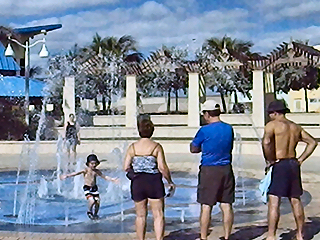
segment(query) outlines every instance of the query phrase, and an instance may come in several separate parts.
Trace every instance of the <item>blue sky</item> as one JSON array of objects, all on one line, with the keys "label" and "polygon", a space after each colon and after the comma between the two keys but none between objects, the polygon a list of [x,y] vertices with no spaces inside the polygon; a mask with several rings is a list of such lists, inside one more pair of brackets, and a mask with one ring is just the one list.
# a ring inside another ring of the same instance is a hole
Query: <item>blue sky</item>
[{"label": "blue sky", "polygon": [[[0,12],[0,24],[13,27],[20,27],[59,23],[63,25],[62,29],[47,34],[47,44],[51,53],[57,53],[70,49],[76,42],[81,46],[88,45],[97,31],[101,36],[121,36],[127,34],[132,35],[138,42],[140,51],[146,54],[157,49],[163,44],[170,46],[179,46],[193,51],[200,47],[207,38],[214,37],[221,37],[226,34],[234,38],[252,41],[255,45],[253,50],[258,52],[267,53],[282,42],[289,41],[291,36],[294,39],[308,40],[313,45],[320,44],[320,0],[201,0],[171,0],[153,1],[131,0],[17,0],[0,0],[1,5]],[[32,50],[32,62],[38,62],[39,60],[36,55],[41,46]]]}]

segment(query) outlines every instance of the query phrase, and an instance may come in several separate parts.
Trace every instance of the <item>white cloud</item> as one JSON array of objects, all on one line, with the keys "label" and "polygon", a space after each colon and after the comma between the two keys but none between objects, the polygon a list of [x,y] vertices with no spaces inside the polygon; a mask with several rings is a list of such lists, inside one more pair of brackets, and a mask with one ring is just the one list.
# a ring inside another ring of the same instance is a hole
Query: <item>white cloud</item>
[{"label": "white cloud", "polygon": [[175,1],[169,0],[165,0],[164,3],[168,6],[176,9],[177,8],[192,8],[196,7],[198,2],[195,0],[173,0]]},{"label": "white cloud", "polygon": [[175,1],[169,0],[165,0],[164,3],[167,6],[171,9],[177,14],[182,15],[190,14],[194,13],[198,11],[198,8],[199,2],[195,0],[173,0]]},{"label": "white cloud", "polygon": [[37,15],[39,16],[51,13],[59,12],[72,9],[81,9],[79,8],[101,5],[113,4],[121,0],[0,0],[0,14],[2,17],[25,16],[32,16]]},{"label": "white cloud", "polygon": [[149,2],[146,2],[137,10],[138,14],[147,19],[151,19],[160,18],[168,14],[170,14],[170,11],[162,4],[152,1],[147,1]]},{"label": "white cloud", "polygon": [[[255,27],[255,25],[247,21],[249,14],[247,10],[241,9],[223,9],[210,11],[200,14],[192,14],[185,16],[178,14],[166,5],[150,1],[134,8],[118,8],[110,11],[107,10],[85,11],[67,15],[59,18],[51,18],[35,20],[24,25],[30,26],[59,23],[63,25],[62,29],[56,30],[47,34],[47,43],[48,47],[51,52],[58,52],[64,49],[70,49],[75,42],[82,46],[90,43],[94,34],[97,32],[102,36],[115,36],[119,37],[126,34],[132,35],[137,41],[142,51],[153,51],[158,48],[163,44],[180,46],[185,47],[189,44],[189,49],[193,50],[197,47],[200,47],[206,38],[217,36],[221,37],[226,34],[249,41],[246,29]],[[12,24],[15,27],[22,27],[22,25]],[[196,42],[191,40],[196,38]]]},{"label": "white cloud", "polygon": [[[320,26],[313,26],[290,30],[269,32],[265,28],[264,24],[269,13],[274,13],[272,20],[295,17],[301,17],[319,11],[318,4],[311,0],[305,0],[301,4],[295,0],[258,0],[260,6],[265,6],[263,14],[258,9],[254,12],[243,8],[225,9],[217,9],[200,13],[190,10],[195,0],[186,0],[184,6],[182,0],[161,3],[154,1],[143,2],[135,7],[129,8],[117,8],[112,10],[102,9],[87,11],[81,11],[59,17],[47,18],[40,18],[22,25],[17,22],[10,25],[14,27],[18,27],[60,23],[64,26],[60,29],[47,34],[47,47],[51,53],[56,53],[70,49],[76,42],[80,47],[91,43],[93,35],[97,32],[103,37],[108,36],[114,36],[119,37],[126,34],[132,35],[137,41],[142,52],[154,51],[162,45],[186,47],[193,51],[201,46],[205,40],[211,37],[221,37],[225,35],[244,40],[252,40],[255,44],[253,51],[269,53],[283,41],[287,42],[292,39],[310,40],[310,44],[320,44]],[[41,46],[32,49],[32,65],[39,62],[41,66],[44,62],[36,56]],[[262,21],[252,17],[253,13],[258,14]],[[255,20],[262,24],[251,22]]]},{"label": "white cloud", "polygon": [[246,0],[248,7],[252,9],[253,13],[259,14],[259,17],[264,21],[270,22],[271,21],[275,21],[287,19],[302,18],[306,18],[313,14],[320,12],[320,2],[317,0],[302,0],[304,1],[298,0],[257,0],[253,4],[251,0]]},{"label": "white cloud", "polygon": [[264,53],[268,53],[272,51],[273,49],[277,47],[283,42],[288,42],[291,40],[289,39],[298,40],[304,40],[302,41],[309,40],[309,45],[316,45],[320,43],[320,26],[309,26],[311,27],[295,29],[285,31],[275,32],[271,32],[265,33],[261,35],[257,38],[253,40],[255,44],[254,49],[255,51],[259,51]]},{"label": "white cloud", "polygon": [[[281,8],[291,6],[298,4],[302,2],[301,0],[258,0],[254,1],[250,0],[248,0],[246,1],[248,5],[254,7],[252,8],[256,8],[268,10],[278,8],[278,9]],[[310,0],[306,0],[304,2],[308,1]]]},{"label": "white cloud", "polygon": [[284,16],[293,17],[305,16],[306,15],[315,13],[320,11],[320,2],[318,1],[310,1],[312,2],[304,3],[303,3],[294,7],[289,7],[291,8],[284,9],[281,11]]}]

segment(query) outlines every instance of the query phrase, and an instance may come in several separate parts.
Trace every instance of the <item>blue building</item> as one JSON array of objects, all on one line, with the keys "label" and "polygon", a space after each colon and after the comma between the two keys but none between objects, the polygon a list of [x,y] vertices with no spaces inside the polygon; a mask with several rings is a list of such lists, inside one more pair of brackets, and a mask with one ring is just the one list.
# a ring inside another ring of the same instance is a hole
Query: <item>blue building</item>
[{"label": "blue building", "polygon": [[13,58],[14,57],[6,57],[4,53],[5,53],[5,48],[1,42],[0,43],[0,74],[3,76],[16,76],[17,74],[21,69],[20,67]]},{"label": "blue building", "polygon": [[[5,48],[4,43],[0,42],[0,140],[22,140],[24,132],[28,131],[31,138],[33,138],[30,133],[35,132],[31,123],[28,128],[24,120],[25,113],[24,109],[25,89],[25,52],[23,48],[13,43],[11,44],[15,53],[15,58],[5,56]],[[14,32],[19,35],[19,41],[24,44],[37,34],[43,33],[44,30],[48,32],[62,27],[60,23],[55,25],[51,25],[32,27],[14,29]],[[30,107],[33,109],[40,109],[42,104],[43,90],[46,82],[34,79],[30,79],[29,92]]]}]

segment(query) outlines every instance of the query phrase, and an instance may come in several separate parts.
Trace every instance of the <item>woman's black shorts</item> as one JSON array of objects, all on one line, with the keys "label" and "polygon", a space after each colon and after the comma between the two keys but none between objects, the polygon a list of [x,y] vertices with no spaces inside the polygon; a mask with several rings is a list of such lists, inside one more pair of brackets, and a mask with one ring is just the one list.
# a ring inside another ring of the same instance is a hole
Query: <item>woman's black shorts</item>
[{"label": "woman's black shorts", "polygon": [[134,201],[138,202],[144,200],[148,198],[153,199],[160,199],[164,197],[165,195],[165,191],[161,173],[154,174],[146,173],[136,173],[132,181],[131,182],[131,197]]}]

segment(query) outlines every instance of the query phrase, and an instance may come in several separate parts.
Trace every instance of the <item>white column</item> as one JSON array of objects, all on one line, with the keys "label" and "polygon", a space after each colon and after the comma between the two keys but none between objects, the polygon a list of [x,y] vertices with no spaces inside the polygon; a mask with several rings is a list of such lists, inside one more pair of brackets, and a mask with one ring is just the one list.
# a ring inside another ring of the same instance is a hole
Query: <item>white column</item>
[{"label": "white column", "polygon": [[191,127],[199,127],[200,125],[200,119],[199,114],[200,110],[199,103],[199,74],[197,73],[189,73],[189,78],[188,97],[188,126]]},{"label": "white column", "polygon": [[266,73],[265,76],[266,74],[265,88],[265,92],[268,93],[273,93],[275,92],[273,80],[273,73]]},{"label": "white column", "polygon": [[75,78],[74,76],[70,76],[65,78],[65,81],[63,89],[63,106],[64,118],[64,122],[68,121],[69,117],[69,113],[70,115],[71,113],[75,115]]},{"label": "white column", "polygon": [[132,128],[136,127],[136,117],[137,107],[136,96],[137,98],[136,89],[136,76],[134,75],[127,75],[126,78],[126,123],[126,127],[128,127]]},{"label": "white column", "polygon": [[274,84],[273,79],[274,78],[273,73],[265,73],[265,100],[264,104],[266,110],[267,108],[267,107],[271,102],[275,100],[275,88]]},{"label": "white column", "polygon": [[264,127],[265,123],[265,103],[264,82],[264,75],[262,70],[254,70],[253,73],[253,80],[252,101],[252,119],[256,127]]}]

